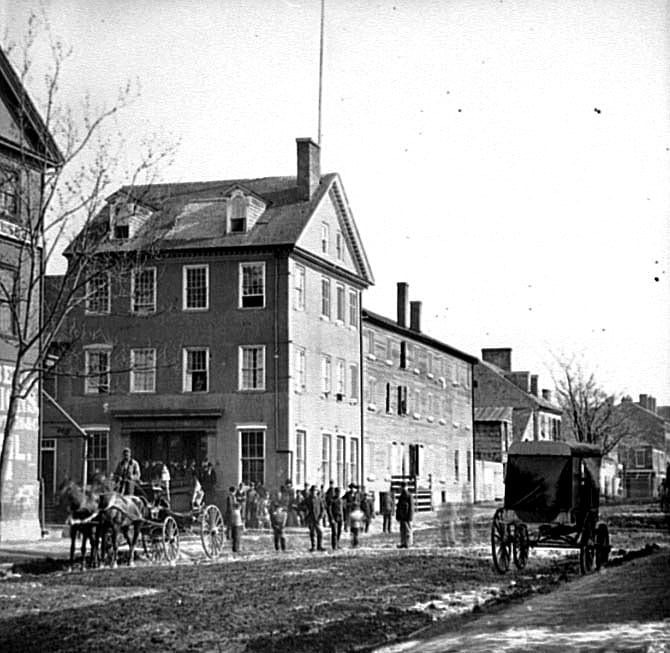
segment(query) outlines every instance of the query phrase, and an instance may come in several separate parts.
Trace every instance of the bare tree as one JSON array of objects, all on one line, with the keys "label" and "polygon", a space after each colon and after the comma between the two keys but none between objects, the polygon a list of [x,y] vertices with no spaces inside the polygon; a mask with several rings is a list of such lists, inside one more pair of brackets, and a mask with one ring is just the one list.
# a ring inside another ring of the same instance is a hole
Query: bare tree
[{"label": "bare tree", "polygon": [[596,445],[600,447],[604,455],[609,453],[629,432],[625,421],[615,407],[615,397],[601,386],[593,373],[585,370],[578,360],[562,358],[557,360],[560,374],[554,378],[558,401],[563,410],[564,432],[571,434],[577,441]]},{"label": "bare tree", "polygon": [[[102,272],[117,277],[149,256],[159,234],[145,232],[138,235],[134,247],[120,254],[109,246],[109,210],[106,206],[111,187],[123,184],[127,192],[115,196],[115,210],[136,211],[143,199],[131,189],[140,186],[145,189],[174,153],[176,147],[159,138],[147,138],[142,144],[142,152],[135,164],[124,170],[125,139],[114,127],[117,114],[130,106],[136,95],[131,84],[120,90],[116,102],[110,107],[94,107],[89,97],[84,99],[81,113],[60,104],[62,70],[71,54],[52,34],[45,19],[33,15],[21,43],[8,49],[15,65],[10,70],[20,94],[18,163],[21,170],[14,186],[16,214],[8,267],[0,269],[0,340],[8,343],[12,352],[11,381],[5,368],[5,382],[9,387],[0,456],[0,483],[5,479],[12,431],[21,401],[36,401],[36,383],[64,350],[54,346],[66,327],[70,313],[96,292],[96,280]],[[51,68],[45,77],[44,97],[37,111],[25,91],[34,61],[33,54],[38,35],[50,43]],[[59,258],[64,248],[68,267],[49,289],[48,301],[44,302],[44,281],[47,268]],[[46,143],[51,152],[35,152],[35,142]]]}]

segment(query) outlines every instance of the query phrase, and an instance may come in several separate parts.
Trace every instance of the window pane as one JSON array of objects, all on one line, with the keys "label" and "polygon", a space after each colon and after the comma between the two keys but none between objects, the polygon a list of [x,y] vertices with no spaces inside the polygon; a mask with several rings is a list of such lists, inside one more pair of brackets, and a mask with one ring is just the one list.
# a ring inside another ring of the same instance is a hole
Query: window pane
[{"label": "window pane", "polygon": [[265,388],[264,350],[264,346],[241,347],[241,382],[240,389],[245,390],[261,390]]},{"label": "window pane", "polygon": [[336,290],[337,310],[337,320],[344,321],[345,317],[345,291],[343,286],[338,285]]},{"label": "window pane", "polygon": [[207,349],[188,349],[186,353],[185,391],[190,392],[206,392],[208,389],[208,358],[209,354]]},{"label": "window pane", "polygon": [[322,279],[321,287],[322,291],[321,314],[326,317],[330,317],[331,313],[330,306],[330,279]]},{"label": "window pane", "polygon": [[14,292],[14,274],[9,270],[0,268],[0,333],[8,335],[14,335],[14,322],[12,318],[12,296]]},{"label": "window pane", "polygon": [[241,306],[246,308],[255,307],[263,307],[265,296],[264,292],[265,284],[265,267],[263,263],[241,264],[242,278],[242,289]]},{"label": "window pane", "polygon": [[295,308],[299,310],[304,310],[305,292],[305,267],[297,265],[296,268],[295,293]]},{"label": "window pane", "polygon": [[[351,290],[349,293],[349,323],[351,326],[358,327],[358,315],[359,311],[358,306],[358,292]],[[373,334],[372,344],[374,345],[374,336]],[[370,353],[374,353],[373,349]]]},{"label": "window pane", "polygon": [[264,455],[263,451],[264,435],[264,431],[260,430],[241,431],[241,455],[242,481],[246,484],[254,482],[264,484]]},{"label": "window pane", "polygon": [[186,295],[185,308],[190,309],[207,308],[208,304],[207,271],[207,266],[198,266],[196,267],[189,267],[185,268],[185,291]]},{"label": "window pane", "polygon": [[108,313],[110,309],[110,291],[109,276],[107,272],[103,272],[93,277],[87,282],[86,299],[86,311],[93,313]]},{"label": "window pane", "polygon": [[109,352],[106,350],[86,350],[86,368],[85,393],[93,393],[104,394],[109,392],[110,379],[109,378]]},{"label": "window pane", "polygon": [[146,313],[155,311],[155,269],[151,268],[133,272],[133,302],[132,311],[138,313]]},{"label": "window pane", "polygon": [[131,392],[155,392],[155,349],[133,349],[131,352]]}]

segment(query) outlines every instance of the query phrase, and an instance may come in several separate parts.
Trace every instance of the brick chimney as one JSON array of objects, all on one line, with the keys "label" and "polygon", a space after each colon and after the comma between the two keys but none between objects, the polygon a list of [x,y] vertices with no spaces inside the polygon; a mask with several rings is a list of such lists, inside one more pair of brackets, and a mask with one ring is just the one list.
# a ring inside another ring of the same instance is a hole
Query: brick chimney
[{"label": "brick chimney", "polygon": [[530,393],[536,397],[539,397],[538,390],[538,375],[531,375],[530,378]]},{"label": "brick chimney", "polygon": [[649,404],[648,406],[649,410],[656,414],[657,410],[657,403],[656,398],[650,395],[648,400]]},{"label": "brick chimney", "polygon": [[640,394],[639,397],[639,402],[638,402],[641,407],[647,409],[648,407],[648,395],[646,394]]},{"label": "brick chimney", "polygon": [[407,327],[407,318],[408,296],[408,284],[405,282],[397,282],[397,322],[399,326]]},{"label": "brick chimney", "polygon": [[520,371],[518,372],[510,372],[507,376],[514,384],[522,390],[527,393],[530,391],[530,373],[526,371]]},{"label": "brick chimney", "polygon": [[542,389],[541,394],[542,392],[542,398],[546,401],[550,403],[552,402],[552,391],[549,389]]},{"label": "brick chimney", "polygon": [[421,313],[422,301],[410,301],[410,329],[417,332],[421,332]]},{"label": "brick chimney", "polygon": [[497,366],[506,372],[511,372],[511,362],[512,348],[487,348],[482,350],[482,359],[487,362]]},{"label": "brick chimney", "polygon": [[310,138],[297,138],[297,181],[298,199],[302,201],[307,201],[311,199],[319,186],[320,180],[320,147]]}]

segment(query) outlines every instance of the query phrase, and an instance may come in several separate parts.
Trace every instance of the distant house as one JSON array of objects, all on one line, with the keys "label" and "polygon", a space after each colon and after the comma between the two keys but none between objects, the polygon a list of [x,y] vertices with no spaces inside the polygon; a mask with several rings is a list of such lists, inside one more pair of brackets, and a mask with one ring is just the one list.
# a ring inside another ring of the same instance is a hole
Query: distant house
[{"label": "distant house", "polygon": [[[34,233],[39,219],[37,208],[41,206],[41,191],[46,171],[62,163],[62,156],[11,64],[0,48],[0,441],[2,441],[17,358],[20,331],[19,320],[23,318],[16,310],[27,296],[35,297],[37,276],[33,273],[41,264],[41,252],[33,244],[41,238]],[[18,400],[16,417],[7,448],[8,456],[2,473],[0,491],[0,541],[40,537],[39,508],[40,484],[38,476],[40,415],[38,397],[39,387],[36,383],[26,398]],[[30,306],[31,327],[35,326],[38,319],[37,306]],[[33,348],[26,355],[24,362],[32,365],[37,353]]]},{"label": "distant house", "polygon": [[495,499],[503,496],[503,473],[509,446],[512,442],[546,440],[552,441],[561,439],[561,408],[552,402],[551,390],[538,390],[538,376],[526,371],[512,371],[512,348],[482,348],[482,359],[474,367],[474,414],[475,454],[478,466],[477,481],[477,499]]},{"label": "distant house", "polygon": [[[337,472],[340,483],[361,482],[362,410],[360,402],[360,324],[361,294],[374,279],[339,176],[320,173],[320,149],[311,139],[297,139],[297,175],[122,188],[112,196],[100,216],[101,227],[107,230],[107,256],[123,256],[140,249],[151,232],[151,256],[117,278],[101,273],[72,317],[84,334],[73,346],[56,393],[61,404],[89,434],[88,471],[111,471],[127,445],[144,468],[159,460],[171,469],[173,488],[188,484],[191,463],[214,462],[220,497],[227,486],[255,482],[275,489],[289,478],[295,485],[327,483]],[[62,416],[50,410],[45,423],[55,447],[60,475],[81,476],[81,440]]]},{"label": "distant house", "polygon": [[408,321],[408,284],[398,283],[396,320],[363,309],[363,332],[365,428],[364,466],[366,487],[377,494],[389,490],[389,484],[404,481],[412,485],[423,507],[429,508],[444,502],[470,502],[473,497],[472,369],[477,359],[428,335],[421,330],[421,302],[410,301]]},{"label": "distant house", "polygon": [[666,417],[666,407],[657,407],[655,397],[641,393],[638,402],[634,402],[630,399],[624,399],[615,408],[615,413],[623,420],[627,435],[619,443],[617,447],[619,462],[623,467],[623,479],[625,496],[631,498],[649,498],[658,496],[659,488],[666,476],[667,463],[670,459],[670,422]]}]

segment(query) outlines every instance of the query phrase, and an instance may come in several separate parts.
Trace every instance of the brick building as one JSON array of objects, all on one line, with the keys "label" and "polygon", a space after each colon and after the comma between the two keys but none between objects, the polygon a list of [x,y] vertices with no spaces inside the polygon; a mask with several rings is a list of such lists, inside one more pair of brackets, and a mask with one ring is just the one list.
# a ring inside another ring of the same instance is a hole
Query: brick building
[{"label": "brick building", "polygon": [[452,502],[473,501],[473,478],[472,461],[473,439],[472,369],[475,358],[429,336],[421,331],[421,302],[411,301],[408,321],[408,284],[399,282],[397,298],[397,319],[393,320],[363,309],[363,329],[365,425],[364,474],[367,489],[378,494],[388,490],[390,482],[403,479],[415,485],[417,496],[429,507],[448,501]]},{"label": "brick building", "polygon": [[[39,278],[29,270],[32,263],[38,271],[41,264],[41,252],[36,245],[40,235],[35,226],[41,201],[40,192],[45,172],[60,163],[61,156],[45,125],[4,53],[0,49],[0,442],[4,441],[4,431],[16,364],[20,335],[31,331],[39,317],[37,311],[28,313],[34,318],[26,323],[24,314],[15,312],[24,310],[28,286],[34,293],[36,306],[39,302]],[[34,538],[40,535],[38,516],[39,494],[39,406],[37,384],[27,397],[18,402],[16,417],[10,439],[6,464],[0,472],[0,540]],[[33,364],[37,352],[29,352],[23,362]]]},{"label": "brick building", "polygon": [[665,412],[662,406],[660,414],[654,397],[646,394],[640,394],[638,403],[625,398],[614,409],[616,417],[620,419],[626,435],[617,445],[619,463],[623,466],[623,486],[625,496],[633,498],[648,498],[658,496],[659,485],[666,477],[667,464],[670,460],[670,423],[665,416]]},{"label": "brick building", "polygon": [[[85,304],[73,318],[86,333],[73,347],[56,389],[60,403],[90,435],[89,468],[109,471],[127,445],[142,464],[159,461],[169,464],[177,491],[187,465],[207,459],[215,465],[219,494],[232,483],[256,481],[275,488],[289,477],[297,485],[326,482],[335,474],[344,482],[361,478],[362,407],[360,403],[360,294],[374,279],[338,174],[320,175],[319,147],[309,139],[297,139],[297,176],[172,184],[120,189],[110,200],[99,220],[109,234],[106,250],[111,257],[139,249],[151,239],[151,254],[140,265],[115,279],[103,274],[89,288]],[[77,478],[80,473],[81,439],[58,415],[50,411],[47,426],[55,439],[60,470]]]},{"label": "brick building", "polygon": [[482,348],[482,359],[474,367],[475,388],[474,392],[475,414],[475,456],[478,467],[478,497],[485,499],[501,498],[503,491],[503,472],[509,445],[516,441],[561,440],[561,408],[553,403],[550,389],[538,390],[538,376],[526,371],[512,371],[512,350],[508,348]]}]

